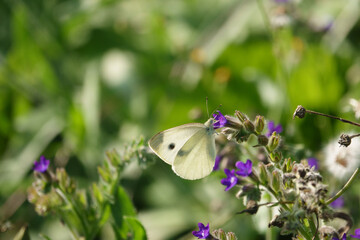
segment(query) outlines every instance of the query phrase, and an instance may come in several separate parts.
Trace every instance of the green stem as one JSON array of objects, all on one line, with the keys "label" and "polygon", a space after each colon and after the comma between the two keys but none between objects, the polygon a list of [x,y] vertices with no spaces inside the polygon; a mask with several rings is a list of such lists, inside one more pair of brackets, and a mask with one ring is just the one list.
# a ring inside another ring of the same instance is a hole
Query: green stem
[{"label": "green stem", "polygon": [[[318,233],[318,227],[315,225],[313,216],[309,217],[311,218],[308,218],[309,223],[312,233],[314,237],[311,239],[318,240],[319,240]],[[317,223],[318,225],[318,222]]]},{"label": "green stem", "polygon": [[[56,187],[56,191],[62,198],[70,207],[76,215],[81,224],[83,228],[84,233],[86,237],[87,240],[88,238],[88,231],[87,226],[84,220],[84,218],[80,213],[78,210],[78,209],[67,195],[67,194],[62,191],[61,189],[57,188]],[[78,237],[77,239],[79,239]]]},{"label": "green stem", "polygon": [[308,240],[312,240],[312,238],[309,234],[304,227],[305,226],[301,226],[298,230],[304,238]]},{"label": "green stem", "polygon": [[[266,240],[273,240],[274,231],[273,228],[268,228],[266,232]],[[272,220],[272,208],[270,207],[268,208],[269,222]],[[267,199],[270,203],[271,200],[271,196],[270,195],[266,195],[268,196]]]},{"label": "green stem", "polygon": [[77,236],[77,234],[72,225],[68,224],[67,217],[61,212],[59,212],[59,214],[66,224],[67,227],[68,225],[68,227],[73,238],[73,239],[78,240],[80,240],[80,237]]},{"label": "green stem", "polygon": [[349,188],[351,184],[354,180],[357,175],[358,175],[360,171],[359,168],[357,168],[347,182],[343,187],[336,195],[329,199],[325,202],[327,205],[331,203],[337,199],[339,197]]},{"label": "green stem", "polygon": [[[92,240],[99,230],[101,226],[99,226],[99,220],[102,219],[104,213],[106,210],[108,204],[109,206],[110,202],[105,200],[101,207],[101,214],[99,218],[98,216],[98,220],[96,223],[92,228],[92,230],[90,233],[91,238]],[[120,182],[120,172],[122,171],[122,167],[118,167],[115,179],[112,181],[110,189],[108,194],[110,195],[108,196],[114,196],[114,192],[115,192],[119,182]]]},{"label": "green stem", "polygon": [[259,9],[263,18],[265,26],[270,34],[270,38],[271,37],[273,41],[274,39],[274,33],[271,26],[270,20],[267,13],[262,0],[257,0],[257,3],[259,7]]},{"label": "green stem", "polygon": [[[308,240],[312,240],[312,238],[308,233],[304,227],[305,226],[301,226],[298,230],[304,238]],[[274,199],[277,199],[276,194],[271,188],[271,187],[266,186],[262,185],[276,198]],[[283,202],[279,201],[282,208],[286,210],[287,211],[291,211],[291,209]]]}]

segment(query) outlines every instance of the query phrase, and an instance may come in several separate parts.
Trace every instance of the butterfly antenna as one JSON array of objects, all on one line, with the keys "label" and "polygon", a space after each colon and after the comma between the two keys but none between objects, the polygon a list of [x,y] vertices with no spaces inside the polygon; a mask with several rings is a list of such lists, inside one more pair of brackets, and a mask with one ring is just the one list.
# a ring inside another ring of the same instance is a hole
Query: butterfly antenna
[{"label": "butterfly antenna", "polygon": [[219,104],[217,108],[211,113],[211,115],[215,113],[215,111],[219,110],[222,106],[222,104]]}]

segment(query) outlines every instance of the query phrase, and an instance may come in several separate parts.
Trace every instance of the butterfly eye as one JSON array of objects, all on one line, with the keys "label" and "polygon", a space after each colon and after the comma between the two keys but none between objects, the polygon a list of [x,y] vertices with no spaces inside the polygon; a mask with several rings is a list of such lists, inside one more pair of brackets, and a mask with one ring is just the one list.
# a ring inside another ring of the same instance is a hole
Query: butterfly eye
[{"label": "butterfly eye", "polygon": [[169,144],[168,148],[171,150],[175,148],[175,144],[174,143],[170,143],[172,144]]}]

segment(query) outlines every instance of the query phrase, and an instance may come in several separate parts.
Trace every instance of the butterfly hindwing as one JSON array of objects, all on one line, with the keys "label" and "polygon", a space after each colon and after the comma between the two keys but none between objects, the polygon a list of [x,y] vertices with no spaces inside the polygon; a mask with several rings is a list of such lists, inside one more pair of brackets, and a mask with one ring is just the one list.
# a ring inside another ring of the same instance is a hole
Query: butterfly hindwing
[{"label": "butterfly hindwing", "polygon": [[193,136],[200,130],[204,130],[205,127],[204,124],[196,123],[190,123],[192,124],[187,124],[176,127],[160,132],[150,139],[148,143],[150,147],[162,160],[171,165],[172,165],[175,158],[182,146]]},{"label": "butterfly hindwing", "polygon": [[216,154],[215,149],[215,141],[213,131],[206,127],[205,127],[192,136],[180,149],[177,154],[173,162],[172,167],[174,172],[181,177],[186,179],[193,180],[202,178],[210,174],[213,169],[215,161]]}]

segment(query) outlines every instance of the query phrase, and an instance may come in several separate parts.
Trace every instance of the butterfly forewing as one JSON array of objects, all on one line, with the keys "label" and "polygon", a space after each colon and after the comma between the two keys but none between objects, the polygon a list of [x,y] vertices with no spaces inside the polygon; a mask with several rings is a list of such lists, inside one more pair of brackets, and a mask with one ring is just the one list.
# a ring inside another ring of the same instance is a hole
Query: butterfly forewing
[{"label": "butterfly forewing", "polygon": [[176,127],[160,132],[150,139],[148,143],[150,147],[161,159],[167,163],[172,165],[175,158],[182,146],[193,136],[200,130],[206,129],[205,124],[195,123],[190,123],[192,124],[187,124]]},{"label": "butterfly forewing", "polygon": [[215,161],[216,154],[215,149],[215,141],[213,131],[213,129],[205,128],[193,135],[183,146],[178,152],[174,160],[173,165],[173,171],[181,177],[186,179],[193,180],[202,178],[208,175],[212,172]]}]

